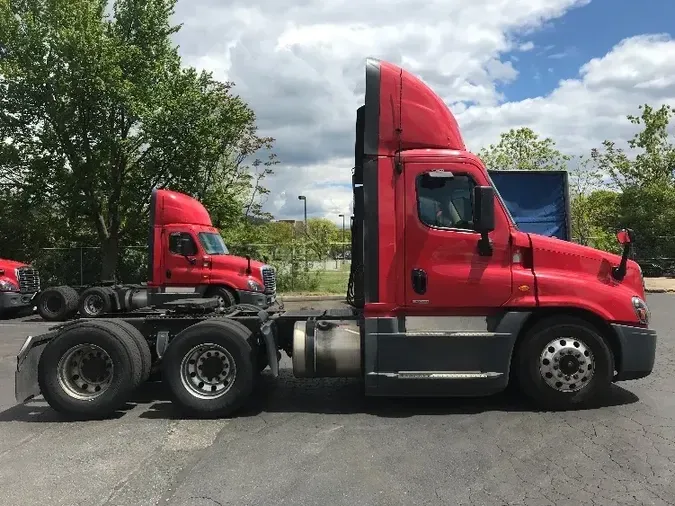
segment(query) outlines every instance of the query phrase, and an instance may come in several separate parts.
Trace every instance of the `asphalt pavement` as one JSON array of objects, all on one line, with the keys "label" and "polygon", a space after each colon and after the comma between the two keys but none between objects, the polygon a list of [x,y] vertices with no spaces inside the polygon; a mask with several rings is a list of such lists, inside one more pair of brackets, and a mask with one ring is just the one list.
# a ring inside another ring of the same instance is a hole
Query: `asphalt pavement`
[{"label": "asphalt pavement", "polygon": [[201,506],[294,504],[311,505],[580,505],[675,505],[675,336],[675,295],[649,294],[648,299],[659,338],[655,371],[646,379],[616,384],[602,406],[593,409],[562,413],[537,412],[516,397],[501,395],[485,399],[372,400],[361,397],[359,382],[348,380],[303,380],[291,378],[290,361],[285,357],[280,380],[265,379],[257,400],[244,412],[232,419],[202,421],[177,418],[161,386],[151,384],[140,390],[121,416],[105,421],[65,422],[40,400],[13,407],[13,376],[15,356],[25,336],[49,326],[44,323],[1,321],[0,331],[0,505],[182,505]]}]

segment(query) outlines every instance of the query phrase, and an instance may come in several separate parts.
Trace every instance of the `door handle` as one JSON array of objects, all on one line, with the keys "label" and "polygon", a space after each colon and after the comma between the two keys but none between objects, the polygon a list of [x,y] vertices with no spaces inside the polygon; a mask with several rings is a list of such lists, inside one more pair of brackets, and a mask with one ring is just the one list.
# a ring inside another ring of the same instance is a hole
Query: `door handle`
[{"label": "door handle", "polygon": [[169,279],[171,278],[171,270],[167,269],[165,275],[166,273],[166,278]]},{"label": "door handle", "polygon": [[421,295],[425,293],[427,288],[427,273],[422,269],[416,268],[412,270],[411,276],[412,280],[412,285],[413,289],[416,293]]}]

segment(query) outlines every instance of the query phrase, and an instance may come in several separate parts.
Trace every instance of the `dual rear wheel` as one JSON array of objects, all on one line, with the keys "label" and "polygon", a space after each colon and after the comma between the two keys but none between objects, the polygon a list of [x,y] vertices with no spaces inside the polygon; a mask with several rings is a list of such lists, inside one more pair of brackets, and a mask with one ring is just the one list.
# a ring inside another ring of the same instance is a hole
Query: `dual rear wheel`
[{"label": "dual rear wheel", "polygon": [[150,376],[151,364],[151,353],[147,342],[138,329],[123,321],[111,320],[86,320],[70,324],[45,346],[38,364],[38,382],[44,398],[55,410],[77,418],[104,417],[121,408],[135,389]]},{"label": "dual rear wheel", "polygon": [[[149,344],[137,328],[122,320],[79,320],[65,327],[45,346],[38,363],[38,383],[45,400],[56,410],[75,418],[98,418],[105,417],[122,408],[136,388],[148,379],[153,364]],[[227,416],[242,406],[251,394],[258,371],[256,363],[258,350],[251,331],[239,322],[228,320],[205,320],[183,330],[172,339],[162,359],[162,379],[168,386],[172,400],[185,414],[215,417]]]}]

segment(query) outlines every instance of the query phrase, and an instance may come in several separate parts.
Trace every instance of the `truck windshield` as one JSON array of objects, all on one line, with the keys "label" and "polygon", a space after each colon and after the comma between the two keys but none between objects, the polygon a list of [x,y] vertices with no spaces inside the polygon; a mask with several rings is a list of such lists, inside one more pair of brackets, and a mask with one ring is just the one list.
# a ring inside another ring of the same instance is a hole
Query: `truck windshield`
[{"label": "truck windshield", "polygon": [[519,229],[509,209],[503,199],[493,180],[486,169],[486,174],[489,181],[491,185],[494,189],[494,191],[507,214],[507,215],[515,229]]},{"label": "truck windshield", "polygon": [[219,234],[215,233],[200,232],[198,235],[201,244],[207,254],[212,255],[226,255],[230,253],[224,242],[222,238]]}]

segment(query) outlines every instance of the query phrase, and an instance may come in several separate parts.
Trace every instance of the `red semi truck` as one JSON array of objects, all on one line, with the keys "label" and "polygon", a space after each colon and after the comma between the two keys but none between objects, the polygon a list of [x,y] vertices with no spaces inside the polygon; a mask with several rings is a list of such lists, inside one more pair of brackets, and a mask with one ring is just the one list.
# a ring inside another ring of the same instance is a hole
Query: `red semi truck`
[{"label": "red semi truck", "polygon": [[113,313],[123,313],[150,306],[162,308],[166,302],[188,296],[216,298],[220,306],[229,307],[238,304],[251,304],[263,310],[276,302],[276,272],[274,267],[246,258],[231,255],[217,229],[213,227],[209,214],[200,202],[184,194],[164,189],[155,189],[151,194],[148,270],[150,278],[147,285],[126,285],[112,284],[77,288],[66,286],[50,287],[41,292],[37,298],[38,313],[47,321],[65,321],[78,313],[85,317],[95,317]]},{"label": "red semi truck", "polygon": [[15,313],[21,310],[33,306],[35,297],[40,290],[40,279],[38,271],[31,266],[21,262],[0,258],[0,316]]},{"label": "red semi truck", "polygon": [[15,383],[18,403],[41,393],[52,407],[73,417],[100,416],[118,409],[153,370],[159,370],[176,406],[199,416],[227,416],[250,398],[258,372],[269,365],[273,377],[278,375],[280,350],[291,356],[295,377],[361,377],[366,396],[482,396],[499,392],[513,382],[539,406],[564,410],[602,398],[612,382],[647,377],[653,369],[657,336],[650,326],[640,266],[629,258],[633,234],[622,230],[617,236],[625,248],[622,256],[518,230],[479,157],[467,152],[455,119],[440,97],[413,75],[390,63],[369,58],[366,64],[365,105],[357,110],[355,160],[353,173],[352,270],[348,292],[349,308],[290,311],[253,311],[239,306],[220,310],[212,299],[188,299],[171,302],[168,310],[115,318],[90,318],[71,321],[39,336],[29,336],[18,353]]}]

